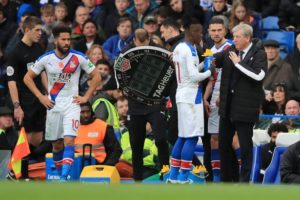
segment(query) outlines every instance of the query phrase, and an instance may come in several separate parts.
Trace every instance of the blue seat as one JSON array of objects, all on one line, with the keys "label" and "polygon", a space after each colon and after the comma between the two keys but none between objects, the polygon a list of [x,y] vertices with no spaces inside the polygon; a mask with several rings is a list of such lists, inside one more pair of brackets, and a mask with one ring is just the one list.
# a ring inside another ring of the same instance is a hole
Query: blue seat
[{"label": "blue seat", "polygon": [[262,145],[255,145],[253,148],[253,157],[252,168],[250,176],[250,179],[252,183],[260,183],[260,175],[261,161],[261,157]]},{"label": "blue seat", "polygon": [[271,163],[270,164],[265,171],[264,179],[263,180],[263,184],[279,184],[280,182],[280,160],[282,155],[285,151],[288,148],[286,147],[277,147],[279,146],[275,147]]},{"label": "blue seat", "polygon": [[279,31],[280,29],[278,23],[279,19],[278,16],[269,16],[267,17],[262,19],[261,22],[261,30],[264,31]]},{"label": "blue seat", "polygon": [[295,43],[295,34],[294,32],[284,31],[268,31],[264,33],[263,40],[270,40],[270,39],[278,41],[278,42],[280,46],[280,56],[283,60],[285,57],[288,53],[292,53],[294,51]]}]

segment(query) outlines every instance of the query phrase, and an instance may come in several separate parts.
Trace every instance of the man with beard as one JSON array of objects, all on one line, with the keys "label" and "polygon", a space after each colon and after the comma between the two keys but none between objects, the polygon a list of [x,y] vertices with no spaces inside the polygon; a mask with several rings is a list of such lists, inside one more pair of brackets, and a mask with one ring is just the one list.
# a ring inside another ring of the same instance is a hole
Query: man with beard
[{"label": "man with beard", "polygon": [[[80,125],[78,129],[78,134],[75,140],[75,144],[76,152],[82,153],[84,144],[92,144],[92,152],[95,156],[97,164],[107,165],[114,166],[119,160],[120,155],[122,154],[122,150],[120,144],[115,137],[113,127],[108,124],[102,120],[95,117],[91,104],[88,102],[80,105],[81,109],[80,118]],[[85,150],[89,151],[89,148],[85,149]]]},{"label": "man with beard", "polygon": [[[46,130],[45,139],[52,141],[53,149],[53,158],[56,166],[61,172],[61,181],[66,181],[74,158],[74,142],[79,124],[80,112],[80,108],[79,104],[86,103],[92,95],[100,80],[99,73],[85,55],[74,50],[70,49],[71,39],[71,29],[68,27],[58,26],[53,29],[54,42],[56,47],[53,51],[49,51],[38,59],[33,67],[31,67],[25,76],[24,81],[26,85],[39,100],[47,109]],[[90,85],[84,96],[78,96],[78,84],[81,69],[91,76],[91,80]],[[39,74],[45,70],[48,77],[48,95],[43,95],[37,88],[33,80]]]},{"label": "man with beard", "polygon": [[263,177],[266,169],[269,165],[271,162],[273,156],[274,150],[276,146],[276,140],[277,136],[280,132],[284,132],[287,133],[288,131],[288,130],[285,124],[281,123],[274,123],[276,124],[271,124],[269,128],[268,129],[268,133],[271,139],[269,143],[265,144],[262,146],[261,155],[261,166],[260,170],[261,176],[261,182],[263,179]]}]

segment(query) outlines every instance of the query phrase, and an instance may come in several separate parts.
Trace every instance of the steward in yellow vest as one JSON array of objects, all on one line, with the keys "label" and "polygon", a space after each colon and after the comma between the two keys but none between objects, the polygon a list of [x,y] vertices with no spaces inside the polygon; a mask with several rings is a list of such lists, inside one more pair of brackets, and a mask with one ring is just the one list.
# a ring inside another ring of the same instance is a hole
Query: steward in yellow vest
[{"label": "steward in yellow vest", "polygon": [[116,136],[119,141],[120,137],[120,131],[119,116],[115,106],[116,100],[122,96],[122,94],[121,90],[117,89],[117,87],[114,76],[113,78],[112,76],[109,81],[103,86],[102,90],[92,97],[91,104],[92,104],[92,108],[95,114],[95,117],[104,121],[105,121],[114,128],[114,131]]},{"label": "steward in yellow vest", "polygon": [[[78,133],[75,142],[75,151],[80,153],[84,150],[82,148],[84,144],[92,144],[92,153],[94,153],[96,160],[98,164],[109,165],[114,166],[118,161],[122,152],[121,147],[114,134],[113,128],[105,122],[99,119],[95,119],[91,104],[88,102],[84,104],[81,104],[81,108],[80,125],[78,129]],[[90,149],[86,149],[87,151]]]}]

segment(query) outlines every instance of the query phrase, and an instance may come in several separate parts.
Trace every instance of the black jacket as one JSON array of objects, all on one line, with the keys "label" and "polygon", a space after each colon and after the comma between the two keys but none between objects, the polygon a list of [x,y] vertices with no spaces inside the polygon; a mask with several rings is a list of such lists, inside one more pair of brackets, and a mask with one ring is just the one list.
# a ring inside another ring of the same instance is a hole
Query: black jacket
[{"label": "black jacket", "polygon": [[[229,117],[233,121],[251,122],[253,123],[258,120],[260,106],[263,96],[262,84],[263,80],[256,80],[251,77],[260,74],[262,69],[265,73],[267,69],[267,59],[266,54],[264,50],[260,41],[254,40],[252,42],[253,44],[243,60],[239,63],[248,74],[247,75],[239,70],[232,62],[229,57],[229,51],[233,51],[238,52],[234,45],[229,48],[225,51],[215,54],[214,56],[216,59],[216,66],[222,69],[222,73],[220,93],[220,106],[219,113],[221,117]],[[235,73],[235,81],[233,84],[233,75],[231,75]],[[233,89],[233,93],[232,94],[231,89]]]},{"label": "black jacket", "polygon": [[300,183],[300,141],[298,141],[298,142],[288,147],[288,148],[285,153],[284,153],[280,162],[280,168],[281,182],[286,183]]}]

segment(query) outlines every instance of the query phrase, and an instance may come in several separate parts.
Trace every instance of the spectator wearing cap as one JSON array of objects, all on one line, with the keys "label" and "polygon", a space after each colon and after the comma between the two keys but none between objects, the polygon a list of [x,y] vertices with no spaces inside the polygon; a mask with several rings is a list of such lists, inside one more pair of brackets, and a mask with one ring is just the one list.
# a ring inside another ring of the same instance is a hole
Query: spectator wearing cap
[{"label": "spectator wearing cap", "polygon": [[0,150],[12,150],[14,147],[17,140],[18,135],[13,126],[13,114],[12,110],[7,107],[0,107]]},{"label": "spectator wearing cap", "polygon": [[119,116],[117,111],[115,105],[118,99],[122,97],[122,91],[118,89],[116,81],[114,77],[116,76],[111,76],[111,77],[107,83],[103,86],[102,90],[99,91],[92,97],[91,102],[92,107],[95,114],[95,117],[101,119],[106,122],[114,128],[115,134],[116,135],[119,140],[120,138],[120,133],[119,131],[120,127],[119,120]]},{"label": "spectator wearing cap", "polygon": [[286,87],[288,94],[292,97],[299,97],[300,95],[300,85],[296,83],[296,78],[294,73],[290,64],[280,58],[279,54],[280,48],[279,43],[275,40],[267,40],[263,43],[266,54],[267,54],[268,68],[265,78],[263,82],[263,86],[266,92],[267,95],[269,92],[276,83],[284,83]]},{"label": "spectator wearing cap", "polygon": [[151,15],[146,16],[144,19],[144,28],[148,33],[151,40],[158,46],[163,46],[163,43],[160,37],[159,30],[159,26],[157,22],[157,20],[155,16],[151,14]]}]

